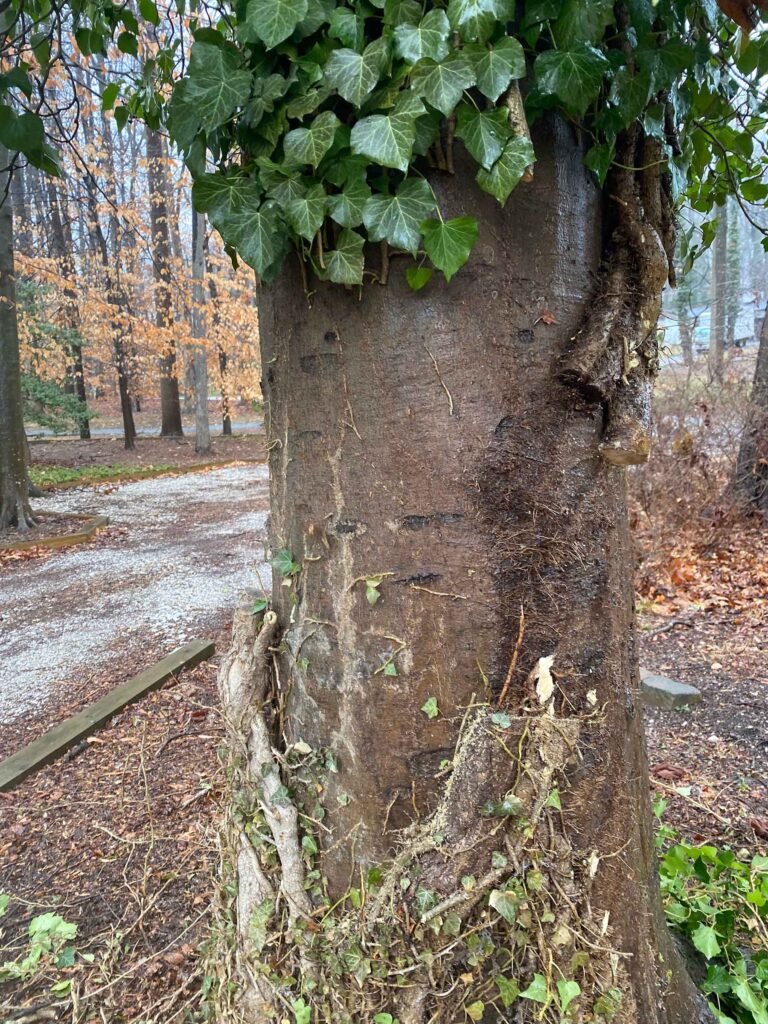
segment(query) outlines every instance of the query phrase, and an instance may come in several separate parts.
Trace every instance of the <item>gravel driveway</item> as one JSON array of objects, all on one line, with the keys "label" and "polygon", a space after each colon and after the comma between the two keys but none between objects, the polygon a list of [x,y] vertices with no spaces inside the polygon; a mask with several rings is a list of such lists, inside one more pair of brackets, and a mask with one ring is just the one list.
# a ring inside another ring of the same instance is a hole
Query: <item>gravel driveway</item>
[{"label": "gravel driveway", "polygon": [[131,650],[139,651],[136,672],[145,666],[144,653],[159,650],[164,653],[223,624],[244,587],[258,587],[261,578],[268,586],[271,574],[263,558],[268,501],[267,467],[259,464],[129,483],[111,491],[65,491],[34,503],[40,510],[103,513],[109,516],[111,532],[101,543],[70,548],[41,561],[0,571],[0,723],[8,723],[43,704],[54,686],[89,668],[101,668]]}]

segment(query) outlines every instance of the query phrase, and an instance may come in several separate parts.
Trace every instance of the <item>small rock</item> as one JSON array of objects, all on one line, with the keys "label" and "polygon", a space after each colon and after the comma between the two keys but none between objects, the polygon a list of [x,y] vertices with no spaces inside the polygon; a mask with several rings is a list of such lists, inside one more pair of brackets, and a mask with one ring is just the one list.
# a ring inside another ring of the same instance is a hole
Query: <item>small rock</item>
[{"label": "small rock", "polygon": [[692,705],[701,701],[701,693],[697,688],[663,676],[657,675],[641,667],[640,671],[641,683],[641,693],[645,704],[665,710],[671,710]]}]

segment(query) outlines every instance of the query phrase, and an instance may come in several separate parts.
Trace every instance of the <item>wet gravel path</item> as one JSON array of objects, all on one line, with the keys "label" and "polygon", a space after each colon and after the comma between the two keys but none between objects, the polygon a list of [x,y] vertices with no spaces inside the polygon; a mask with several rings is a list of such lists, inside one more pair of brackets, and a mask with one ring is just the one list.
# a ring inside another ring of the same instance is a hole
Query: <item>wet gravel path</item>
[{"label": "wet gravel path", "polygon": [[270,581],[264,558],[264,534],[268,503],[267,467],[259,463],[206,472],[129,483],[113,489],[66,491],[36,501],[39,510],[100,513],[110,516],[110,529],[96,543],[65,550],[45,559],[0,570],[0,723],[9,723],[30,712],[38,711],[61,684],[95,668],[107,670],[110,662],[135,652],[137,672],[152,660],[153,651],[160,656],[191,639],[212,632],[226,621],[242,589]]}]

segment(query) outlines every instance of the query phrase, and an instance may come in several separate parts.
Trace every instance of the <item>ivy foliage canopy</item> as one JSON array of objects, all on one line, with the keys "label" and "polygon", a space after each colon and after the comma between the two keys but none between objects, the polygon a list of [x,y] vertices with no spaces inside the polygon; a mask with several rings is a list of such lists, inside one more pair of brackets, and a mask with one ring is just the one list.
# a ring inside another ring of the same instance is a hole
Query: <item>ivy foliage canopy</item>
[{"label": "ivy foliage canopy", "polygon": [[[764,178],[766,101],[762,84],[768,69],[768,36],[754,30],[756,8],[744,0],[345,0],[216,0],[187,12],[184,0],[175,0],[178,16],[189,19],[194,42],[180,77],[178,42],[152,0],[139,2],[139,17],[107,0],[75,0],[61,9],[40,0],[12,0],[8,15],[18,29],[34,6],[36,32],[27,39],[30,60],[7,61],[0,83],[0,142],[55,173],[55,155],[45,143],[40,112],[32,102],[48,72],[55,19],[65,11],[77,45],[84,54],[104,52],[111,38],[127,54],[137,54],[143,20],[160,44],[130,92],[114,82],[105,88],[104,101],[121,124],[134,115],[156,127],[164,123],[194,176],[194,204],[209,217],[230,248],[266,281],[277,275],[289,250],[297,247],[319,278],[353,286],[377,275],[365,268],[366,242],[380,243],[414,256],[408,280],[422,287],[434,266],[449,278],[465,263],[478,229],[466,216],[446,221],[430,183],[436,170],[451,171],[453,141],[458,138],[477,165],[476,184],[503,205],[536,162],[527,127],[552,110],[571,121],[585,140],[585,162],[602,186],[616,158],[617,140],[633,125],[660,143],[662,165],[676,200],[686,196],[701,216],[689,256],[710,240],[715,212],[729,193],[736,193],[746,212],[768,199]],[[4,56],[13,58],[6,32]]]}]

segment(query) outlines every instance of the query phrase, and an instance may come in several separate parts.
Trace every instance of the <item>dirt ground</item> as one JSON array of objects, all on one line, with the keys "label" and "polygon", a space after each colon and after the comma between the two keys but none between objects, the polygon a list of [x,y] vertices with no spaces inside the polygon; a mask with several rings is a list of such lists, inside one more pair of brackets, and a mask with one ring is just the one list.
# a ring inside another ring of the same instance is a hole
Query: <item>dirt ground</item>
[{"label": "dirt ground", "polygon": [[33,440],[30,449],[33,465],[49,465],[75,467],[118,464],[143,468],[155,465],[189,466],[198,464],[237,461],[263,460],[265,456],[264,433],[245,433],[227,437],[220,436],[212,438],[212,452],[201,455],[195,451],[194,438],[180,438],[138,437],[134,450],[125,450],[121,438],[96,438],[85,442],[71,438],[56,438]]},{"label": "dirt ground", "polygon": [[[24,952],[26,927],[35,915],[52,910],[79,927],[72,967],[48,969],[31,982],[0,986],[0,1020],[8,1021],[19,1006],[37,1006],[42,1014],[32,1020],[76,1021],[80,1024],[129,1022],[163,1024],[190,1019],[185,1012],[198,1001],[201,980],[200,951],[207,931],[217,858],[217,830],[224,773],[217,751],[223,739],[215,682],[218,658],[186,673],[115,717],[109,726],[42,772],[29,778],[10,794],[0,794],[0,890],[13,896],[0,932],[0,963]],[[49,988],[61,978],[71,981],[71,993],[58,1001]],[[229,641],[227,628],[216,633],[217,652],[223,651]]]}]

